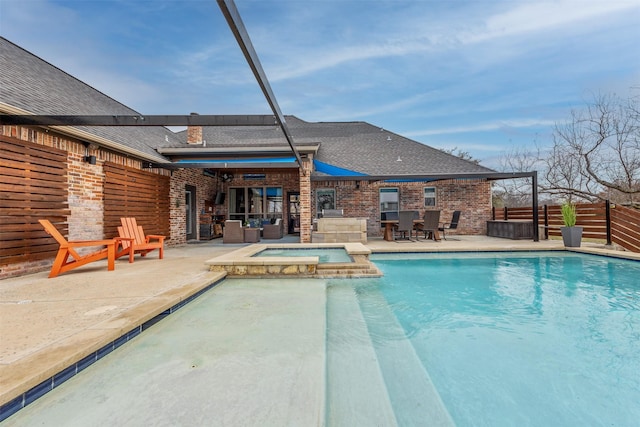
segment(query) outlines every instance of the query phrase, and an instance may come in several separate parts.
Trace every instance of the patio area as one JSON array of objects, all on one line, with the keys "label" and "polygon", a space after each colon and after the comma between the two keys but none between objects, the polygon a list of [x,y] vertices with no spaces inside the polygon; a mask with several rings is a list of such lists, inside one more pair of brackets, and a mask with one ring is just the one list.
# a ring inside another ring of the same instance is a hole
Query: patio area
[{"label": "patio area", "polygon": [[[132,265],[123,259],[117,262],[115,271],[105,271],[106,260],[87,265],[52,279],[47,278],[48,271],[0,281],[0,335],[3,344],[0,350],[0,402],[4,411],[0,420],[31,399],[43,394],[60,378],[60,372],[65,371],[67,376],[74,375],[65,369],[80,363],[89,363],[134,337],[163,316],[169,310],[176,309],[210,287],[224,279],[226,273],[210,271],[206,261],[249,244],[223,244],[221,239],[166,248],[164,260],[151,253],[147,258],[137,257]],[[391,242],[380,239],[370,239],[366,246],[373,252],[427,252],[450,251],[563,250],[562,240],[545,240],[540,242],[507,240],[482,236],[452,236],[446,241]],[[604,254],[640,260],[640,255],[607,249],[601,244],[585,242],[578,251]],[[295,236],[286,236],[282,240],[270,242],[295,243]],[[268,316],[269,307],[265,307],[261,315]],[[255,375],[275,375],[268,372],[256,372]],[[260,395],[260,399],[269,401],[270,396]],[[291,363],[295,364],[295,354],[290,354]],[[272,398],[286,400],[286,396],[279,395]],[[276,311],[282,307],[274,304],[272,310]],[[309,409],[303,407],[291,410],[305,411]],[[252,341],[261,337],[249,337]]]}]

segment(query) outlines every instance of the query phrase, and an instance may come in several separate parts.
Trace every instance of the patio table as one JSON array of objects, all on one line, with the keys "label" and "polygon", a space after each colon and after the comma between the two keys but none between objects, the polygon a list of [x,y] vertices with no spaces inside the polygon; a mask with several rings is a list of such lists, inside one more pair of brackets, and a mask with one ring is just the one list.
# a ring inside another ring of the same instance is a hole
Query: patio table
[{"label": "patio table", "polygon": [[[398,224],[400,220],[381,220],[381,224],[385,226],[383,237],[384,241],[394,241],[393,234],[393,228],[394,224]],[[434,241],[440,241],[439,231],[436,229],[434,232]],[[422,224],[424,223],[423,219],[413,219],[414,226],[417,224]]]}]

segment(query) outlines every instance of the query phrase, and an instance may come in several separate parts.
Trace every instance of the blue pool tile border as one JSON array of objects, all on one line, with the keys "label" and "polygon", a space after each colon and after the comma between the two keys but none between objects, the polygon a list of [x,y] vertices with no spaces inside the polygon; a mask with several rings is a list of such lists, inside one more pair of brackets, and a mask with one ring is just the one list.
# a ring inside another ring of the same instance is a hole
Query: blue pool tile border
[{"label": "blue pool tile border", "polygon": [[127,342],[136,337],[159,321],[183,307],[214,287],[225,279],[221,278],[181,301],[153,318],[134,328],[128,332],[77,362],[61,371],[10,401],[0,407],[0,423],[20,410],[93,364]]}]

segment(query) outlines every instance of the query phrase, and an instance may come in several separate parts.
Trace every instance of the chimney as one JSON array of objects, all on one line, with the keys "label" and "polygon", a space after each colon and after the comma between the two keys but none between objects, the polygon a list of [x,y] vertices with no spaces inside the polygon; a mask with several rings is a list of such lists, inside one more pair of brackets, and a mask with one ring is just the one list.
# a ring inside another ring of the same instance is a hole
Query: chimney
[{"label": "chimney", "polygon": [[[188,126],[187,131],[187,144],[203,144],[203,132],[201,126]],[[199,114],[192,112],[191,115],[194,116]]]}]

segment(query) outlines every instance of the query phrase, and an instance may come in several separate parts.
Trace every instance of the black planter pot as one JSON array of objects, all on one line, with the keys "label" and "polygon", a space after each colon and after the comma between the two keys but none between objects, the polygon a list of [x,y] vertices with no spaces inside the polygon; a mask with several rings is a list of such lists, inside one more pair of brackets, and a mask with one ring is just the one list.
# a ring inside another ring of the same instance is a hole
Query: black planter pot
[{"label": "black planter pot", "polygon": [[583,231],[583,227],[579,226],[575,226],[573,227],[561,227],[561,231],[563,239],[564,245],[566,247],[581,247],[581,240]]}]

